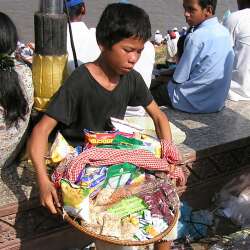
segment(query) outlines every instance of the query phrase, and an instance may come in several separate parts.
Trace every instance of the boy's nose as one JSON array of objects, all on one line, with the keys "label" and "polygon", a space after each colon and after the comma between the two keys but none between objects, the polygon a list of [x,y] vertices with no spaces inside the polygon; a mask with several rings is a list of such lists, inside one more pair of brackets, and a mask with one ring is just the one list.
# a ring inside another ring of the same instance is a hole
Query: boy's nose
[{"label": "boy's nose", "polygon": [[130,63],[134,64],[138,61],[139,57],[138,53],[134,52],[136,53],[131,53],[129,56],[129,63]]},{"label": "boy's nose", "polygon": [[190,12],[186,11],[184,11],[184,17],[190,17]]}]

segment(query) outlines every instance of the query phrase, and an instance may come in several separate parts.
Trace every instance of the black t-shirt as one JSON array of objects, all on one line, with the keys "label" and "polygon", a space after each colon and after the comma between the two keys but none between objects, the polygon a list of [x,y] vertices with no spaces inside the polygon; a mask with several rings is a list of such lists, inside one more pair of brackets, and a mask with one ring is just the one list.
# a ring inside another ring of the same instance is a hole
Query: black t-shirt
[{"label": "black t-shirt", "polygon": [[83,140],[83,131],[85,128],[91,130],[96,131],[111,130],[110,116],[123,120],[127,106],[141,106],[146,107],[151,103],[153,99],[143,79],[139,73],[133,70],[121,77],[119,83],[114,90],[110,91],[107,90],[98,83],[92,76],[86,67],[82,65],[74,71],[57,92],[52,99],[45,113],[59,122],[58,127],[57,127],[66,139],[73,145],[82,144]]}]

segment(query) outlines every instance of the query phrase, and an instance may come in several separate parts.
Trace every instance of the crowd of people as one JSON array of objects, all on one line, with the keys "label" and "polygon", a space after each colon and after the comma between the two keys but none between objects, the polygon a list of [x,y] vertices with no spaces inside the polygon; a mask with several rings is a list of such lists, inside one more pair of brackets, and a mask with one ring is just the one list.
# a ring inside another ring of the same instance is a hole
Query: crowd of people
[{"label": "crowd of people", "polygon": [[[164,105],[177,110],[193,113],[209,113],[221,111],[224,107],[227,98],[235,101],[244,100],[250,100],[250,0],[238,0],[239,11],[231,14],[221,24],[215,14],[217,0],[183,0],[184,16],[189,27],[183,27],[179,33],[177,28],[168,31],[165,37],[157,29],[154,39],[154,45],[149,40],[151,36],[151,27],[148,14],[142,9],[126,2],[107,5],[96,28],[89,29],[83,21],[86,10],[85,0],[66,0],[77,58],[73,57],[72,48],[68,29],[67,43],[68,57],[68,69],[71,74],[52,99],[44,115],[34,128],[29,141],[29,153],[36,170],[42,204],[47,207],[52,213],[56,213],[56,205],[60,206],[56,192],[46,172],[44,156],[46,154],[48,139],[53,130],[59,129],[65,137],[71,144],[76,145],[82,141],[82,132],[85,127],[95,131],[110,130],[110,116],[123,119],[128,106],[142,106],[153,120],[158,138],[171,141],[172,137],[167,117],[158,107]],[[11,164],[27,139],[26,135],[33,103],[33,91],[31,69],[22,59],[14,54],[17,48],[18,37],[15,25],[6,14],[0,12],[0,167]],[[160,75],[151,80],[155,59],[155,51],[154,46],[158,46],[165,42],[168,49],[166,61],[170,67]],[[75,69],[74,60],[78,61],[79,67]]]}]

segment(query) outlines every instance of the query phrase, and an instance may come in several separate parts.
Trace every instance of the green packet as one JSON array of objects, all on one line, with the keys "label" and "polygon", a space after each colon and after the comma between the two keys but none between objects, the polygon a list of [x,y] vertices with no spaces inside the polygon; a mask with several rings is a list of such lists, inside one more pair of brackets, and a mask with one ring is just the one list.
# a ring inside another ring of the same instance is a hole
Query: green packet
[{"label": "green packet", "polygon": [[128,138],[121,135],[117,135],[113,140],[112,144],[109,144],[97,145],[98,148],[109,148],[114,149],[131,150],[135,150],[141,148],[142,145],[143,147],[143,142],[140,140],[133,138]]},{"label": "green packet", "polygon": [[95,147],[102,148],[109,148],[113,149],[128,150],[135,150],[140,148],[141,147],[137,145],[133,145],[119,144],[103,144],[101,145],[102,144],[98,145]]},{"label": "green packet", "polygon": [[145,145],[142,143],[144,142],[140,140],[135,138],[128,138],[121,135],[116,135],[112,143],[113,144],[119,144],[132,145],[136,145],[140,146]]},{"label": "green packet", "polygon": [[105,181],[103,185],[104,188],[110,188],[115,189],[121,186],[124,186],[135,174],[137,170],[137,168],[135,165],[128,163],[122,163],[124,164],[113,165],[108,168],[107,176]]},{"label": "green packet", "polygon": [[143,200],[135,196],[131,196],[127,198],[126,198],[115,204],[111,207],[107,209],[108,212],[112,214],[116,215],[122,218],[132,214],[135,213],[139,212],[139,211],[147,209],[147,206]]}]

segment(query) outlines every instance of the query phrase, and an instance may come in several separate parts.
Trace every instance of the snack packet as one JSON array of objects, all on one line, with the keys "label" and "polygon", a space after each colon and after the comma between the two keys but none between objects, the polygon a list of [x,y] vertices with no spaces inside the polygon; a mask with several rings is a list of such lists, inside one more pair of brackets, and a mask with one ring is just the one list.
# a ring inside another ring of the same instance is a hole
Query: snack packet
[{"label": "snack packet", "polygon": [[105,167],[100,167],[96,168],[92,167],[88,167],[85,169],[83,169],[77,179],[76,184],[84,188],[90,189],[89,190],[89,192],[90,198],[94,198],[101,189],[104,182],[106,178],[107,172],[107,168]]},{"label": "snack packet", "polygon": [[85,129],[84,130],[84,139],[85,143],[89,143],[93,145],[106,144],[112,144],[113,140],[117,134],[117,130],[112,131],[96,132]]},{"label": "snack packet", "polygon": [[108,212],[112,214],[114,214],[122,218],[137,212],[143,210],[147,208],[147,206],[142,199],[139,198],[135,196],[131,196],[127,198],[126,198],[115,204],[111,207],[107,209]]},{"label": "snack packet", "polygon": [[89,189],[85,189],[73,184],[68,181],[64,179],[61,179],[61,186],[63,202],[65,211],[71,215],[77,217],[79,217],[87,222],[89,221]]},{"label": "snack packet", "polygon": [[136,172],[136,166],[129,163],[122,163],[124,164],[113,165],[108,168],[107,177],[104,183],[103,187],[106,188],[110,188],[115,189],[121,186],[124,186],[135,172]]},{"label": "snack packet", "polygon": [[[135,135],[133,134],[122,132],[117,130],[109,131],[97,132],[84,129],[84,140],[86,144],[90,144],[94,146],[101,145],[109,145],[113,143],[114,138],[118,135],[120,135],[126,138],[134,138]],[[89,145],[88,147],[90,147]]]},{"label": "snack packet", "polygon": [[73,147],[69,145],[65,139],[60,132],[58,132],[54,141],[51,147],[50,151],[50,155],[52,163],[58,163],[62,161],[67,155],[74,152],[75,151]]}]

